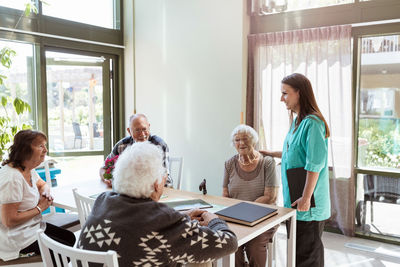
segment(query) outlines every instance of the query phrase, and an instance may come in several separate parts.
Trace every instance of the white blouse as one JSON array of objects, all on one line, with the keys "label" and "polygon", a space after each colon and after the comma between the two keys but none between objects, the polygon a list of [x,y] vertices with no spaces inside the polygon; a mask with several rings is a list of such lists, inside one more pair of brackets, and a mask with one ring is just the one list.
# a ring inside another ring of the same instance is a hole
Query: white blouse
[{"label": "white blouse", "polygon": [[[0,205],[10,203],[21,203],[19,207],[18,211],[25,211],[36,207],[39,201],[40,195],[36,184],[39,178],[39,177],[35,170],[31,170],[32,187],[27,183],[20,171],[7,165],[0,167]],[[4,226],[1,222],[1,211],[0,214],[0,258],[5,261],[15,259],[19,257],[19,252],[36,241],[36,231],[39,229],[45,229],[45,223],[42,222],[42,217],[41,213],[24,223],[11,228]]]}]

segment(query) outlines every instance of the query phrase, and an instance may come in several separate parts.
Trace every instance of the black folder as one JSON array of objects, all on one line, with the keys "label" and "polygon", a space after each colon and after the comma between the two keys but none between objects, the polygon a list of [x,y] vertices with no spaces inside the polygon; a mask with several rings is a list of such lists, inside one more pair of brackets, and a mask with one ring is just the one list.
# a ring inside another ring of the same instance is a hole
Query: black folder
[{"label": "black folder", "polygon": [[277,214],[277,209],[270,208],[263,206],[249,203],[245,202],[241,202],[234,205],[221,210],[215,213],[222,219],[227,220],[225,221],[233,222],[246,225],[248,226],[252,226],[268,218]]},{"label": "black folder", "polygon": [[[304,188],[306,183],[307,171],[302,167],[298,168],[289,169],[285,172],[287,173],[287,178],[289,189],[289,191],[291,202],[292,203],[301,197],[302,197]],[[311,207],[315,207],[315,203],[314,194],[312,194],[311,201]],[[293,208],[297,208],[297,205],[293,207]]]}]

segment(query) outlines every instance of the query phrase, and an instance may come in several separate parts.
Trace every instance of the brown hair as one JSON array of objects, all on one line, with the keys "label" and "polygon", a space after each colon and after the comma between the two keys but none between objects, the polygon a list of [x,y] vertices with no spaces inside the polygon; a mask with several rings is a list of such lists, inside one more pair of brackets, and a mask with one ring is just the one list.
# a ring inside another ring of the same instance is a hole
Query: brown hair
[{"label": "brown hair", "polygon": [[47,141],[47,138],[45,134],[39,131],[29,130],[20,130],[14,137],[14,141],[9,150],[9,158],[1,163],[3,166],[11,163],[14,168],[20,168],[25,171],[25,166],[23,166],[23,162],[30,159],[33,153],[31,146],[35,139],[41,138]]},{"label": "brown hair", "polygon": [[[315,115],[324,122],[325,126],[325,132],[326,130],[325,138],[330,137],[330,131],[327,123],[318,107],[313,91],[311,83],[308,78],[301,74],[297,73],[292,74],[287,76],[282,79],[281,83],[291,86],[296,92],[299,92],[299,97],[300,111],[298,115],[297,113],[297,118],[295,126],[295,131],[305,117],[309,115]],[[290,118],[293,122],[293,111],[290,111]]]}]

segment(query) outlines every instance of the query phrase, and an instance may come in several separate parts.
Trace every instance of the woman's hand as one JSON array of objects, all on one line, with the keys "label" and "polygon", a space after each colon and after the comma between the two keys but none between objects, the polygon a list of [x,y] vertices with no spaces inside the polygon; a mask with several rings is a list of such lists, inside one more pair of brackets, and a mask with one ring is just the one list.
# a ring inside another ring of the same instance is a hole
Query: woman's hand
[{"label": "woman's hand", "polygon": [[44,191],[37,205],[38,207],[39,205],[39,208],[43,211],[49,207],[53,202],[53,198],[51,196],[49,197],[43,195],[44,193]]},{"label": "woman's hand", "polygon": [[45,191],[42,193],[42,197],[44,197],[49,201],[53,202],[54,198],[53,197],[50,193],[51,192]]},{"label": "woman's hand", "polygon": [[311,198],[301,197],[291,204],[292,207],[297,205],[297,210],[300,211],[308,211],[310,209],[311,203],[310,204]]},{"label": "woman's hand", "polygon": [[259,150],[259,151],[262,155],[267,156],[278,158],[282,158],[282,151],[275,151],[263,150]]},{"label": "woman's hand", "polygon": [[229,192],[227,187],[224,187],[223,190],[222,196],[225,197],[229,197]]}]

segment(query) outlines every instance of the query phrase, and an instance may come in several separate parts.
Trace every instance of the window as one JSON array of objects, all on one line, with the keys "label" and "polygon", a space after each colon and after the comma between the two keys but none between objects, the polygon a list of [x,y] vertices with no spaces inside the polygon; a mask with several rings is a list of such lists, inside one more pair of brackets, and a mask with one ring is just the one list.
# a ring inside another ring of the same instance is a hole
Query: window
[{"label": "window", "polygon": [[2,6],[10,8],[23,10],[25,8],[25,4],[28,2],[25,0],[11,0],[13,1],[7,0],[0,0],[0,6]]},{"label": "window", "polygon": [[354,0],[297,0],[264,0],[263,7],[262,5],[263,12],[269,13],[273,13],[286,11],[290,11],[306,9],[322,7],[335,5],[354,3]]},{"label": "window", "polygon": [[358,166],[362,168],[373,168],[394,169],[400,172],[400,78],[400,40],[399,35],[392,35],[388,36],[366,37],[362,39],[360,86],[359,128],[358,131],[359,138],[358,151]]},{"label": "window", "polygon": [[[50,154],[54,153],[58,153],[91,151],[101,155],[110,151],[104,151],[104,133],[103,129],[109,129],[110,125],[105,125],[103,114],[108,114],[111,112],[105,107],[103,99],[104,91],[108,94],[109,90],[109,81],[102,79],[111,71],[107,68],[110,64],[105,63],[106,59],[101,56],[89,56],[77,54],[46,51],[47,102],[49,146]],[[107,131],[105,136],[110,137]]]},{"label": "window", "polygon": [[48,4],[42,4],[43,14],[46,15],[59,18],[73,21],[92,25],[112,29],[119,29],[119,19],[116,14],[119,14],[117,6],[115,0],[87,0],[83,1],[79,0],[70,0],[68,1],[48,1]]},{"label": "window", "polygon": [[[34,91],[35,78],[33,56],[33,45],[23,43],[0,40],[0,49],[8,47],[15,51],[16,55],[12,59],[12,64],[10,69],[2,69],[0,74],[8,77],[4,80],[4,84],[0,86],[0,96],[8,96],[13,98],[18,97],[30,104],[33,111],[35,111],[35,97]],[[33,126],[34,122],[34,116],[35,112],[29,114],[25,113],[21,122],[30,122]],[[11,114],[11,107],[8,108],[7,113]],[[6,112],[2,108],[0,112]]]},{"label": "window", "polygon": [[400,222],[399,210],[400,198],[400,75],[400,35],[381,35],[383,36],[360,37],[360,72],[358,94],[359,105],[358,110],[358,142],[357,146],[358,156],[357,162],[356,215],[356,232],[362,235],[393,237],[399,237],[400,233],[397,226]]}]

